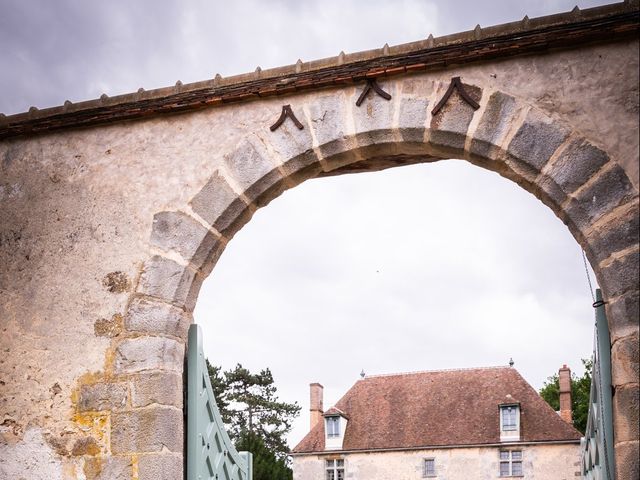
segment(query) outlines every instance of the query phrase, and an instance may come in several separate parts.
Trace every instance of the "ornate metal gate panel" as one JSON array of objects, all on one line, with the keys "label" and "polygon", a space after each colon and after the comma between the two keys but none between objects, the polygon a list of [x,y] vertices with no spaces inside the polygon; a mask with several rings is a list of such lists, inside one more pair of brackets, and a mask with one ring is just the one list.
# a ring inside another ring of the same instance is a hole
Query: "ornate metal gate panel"
[{"label": "ornate metal gate panel", "polygon": [[187,480],[252,480],[252,456],[250,452],[237,452],[225,430],[213,393],[209,378],[202,346],[202,334],[199,325],[192,324],[189,329],[188,340],[187,373],[187,459],[186,466]]},{"label": "ornate metal gate panel", "polygon": [[615,471],[613,443],[612,396],[610,342],[610,336],[605,311],[605,306],[600,289],[597,289],[595,306],[596,312],[596,321],[592,379],[590,397],[590,405],[585,436],[581,441],[582,456],[581,461],[582,475],[585,480],[615,480]]}]

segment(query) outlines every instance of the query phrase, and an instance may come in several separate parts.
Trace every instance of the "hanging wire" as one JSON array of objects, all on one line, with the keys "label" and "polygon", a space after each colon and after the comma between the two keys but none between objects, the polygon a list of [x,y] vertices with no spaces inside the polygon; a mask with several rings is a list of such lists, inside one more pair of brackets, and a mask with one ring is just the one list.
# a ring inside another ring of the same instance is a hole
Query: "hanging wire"
[{"label": "hanging wire", "polygon": [[588,264],[584,250],[581,249],[587,280],[593,303],[595,304],[596,300],[591,280],[588,267]]}]

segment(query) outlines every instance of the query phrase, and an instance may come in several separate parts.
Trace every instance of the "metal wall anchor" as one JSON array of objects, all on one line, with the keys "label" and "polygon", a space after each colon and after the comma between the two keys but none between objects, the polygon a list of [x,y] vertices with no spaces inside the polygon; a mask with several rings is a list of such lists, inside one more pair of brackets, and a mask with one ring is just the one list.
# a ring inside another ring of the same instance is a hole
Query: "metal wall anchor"
[{"label": "metal wall anchor", "polygon": [[272,132],[276,130],[283,124],[288,116],[294,123],[296,127],[300,130],[304,128],[302,123],[298,120],[292,110],[290,105],[284,105],[280,116],[278,119],[270,128]]},{"label": "metal wall anchor", "polygon": [[457,90],[462,99],[468,104],[475,110],[479,109],[479,104],[468,94],[463,85],[459,77],[453,77],[445,94],[443,97],[433,109],[431,113],[432,115],[436,115],[446,103],[455,90]]},{"label": "metal wall anchor", "polygon": [[378,84],[375,79],[368,79],[366,85],[364,89],[359,97],[356,102],[356,106],[360,106],[363,102],[366,97],[372,89],[380,96],[387,100],[391,100],[392,96],[383,90]]}]

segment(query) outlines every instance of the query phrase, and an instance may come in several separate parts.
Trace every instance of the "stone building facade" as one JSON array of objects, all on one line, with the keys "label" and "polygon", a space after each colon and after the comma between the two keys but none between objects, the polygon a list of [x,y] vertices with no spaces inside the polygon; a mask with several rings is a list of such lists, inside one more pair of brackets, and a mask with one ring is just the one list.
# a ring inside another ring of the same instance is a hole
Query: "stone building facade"
[{"label": "stone building facade", "polygon": [[[571,480],[580,474],[580,433],[564,419],[571,419],[571,410],[556,413],[519,374],[513,367],[496,367],[462,370],[438,371],[368,377],[358,381],[333,407],[317,416],[322,409],[321,393],[323,388],[318,384],[311,384],[311,431],[293,450],[294,480],[382,480],[387,479],[406,480],[427,478],[455,480],[507,478],[511,477],[542,480]],[[564,391],[563,400],[570,399]]]}]

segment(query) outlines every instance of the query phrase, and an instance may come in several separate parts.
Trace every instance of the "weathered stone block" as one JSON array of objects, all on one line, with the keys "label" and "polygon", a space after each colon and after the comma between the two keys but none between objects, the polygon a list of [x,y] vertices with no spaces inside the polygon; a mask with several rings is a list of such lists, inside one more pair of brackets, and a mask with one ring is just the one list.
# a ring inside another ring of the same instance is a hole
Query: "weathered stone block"
[{"label": "weathered stone block", "polygon": [[420,97],[408,96],[400,99],[399,115],[397,128],[399,129],[402,139],[406,142],[423,144],[429,103],[428,99]]},{"label": "weathered stone block", "polygon": [[138,297],[133,299],[128,309],[125,319],[125,328],[129,331],[141,332],[155,334],[165,334],[181,338],[186,340],[188,328],[191,322],[191,315],[181,309],[165,303],[156,301],[150,298]]},{"label": "weathered stone block", "polygon": [[604,165],[610,160],[606,153],[583,139],[579,139],[572,142],[558,158],[546,173],[567,193],[572,193],[581,186],[599,170]]},{"label": "weathered stone block", "polygon": [[266,192],[275,188],[283,179],[279,171],[270,160],[267,153],[263,151],[259,151],[257,147],[245,140],[231,153],[225,157],[225,163],[229,171],[248,199],[253,202],[262,196]]},{"label": "weathered stone block", "polygon": [[640,382],[640,371],[639,342],[638,331],[633,335],[618,339],[612,346],[611,352],[612,370],[612,383],[615,385],[622,385],[630,383],[636,383]]},{"label": "weathered stone block", "polygon": [[531,110],[506,149],[511,161],[525,169],[523,173],[528,171],[530,175],[537,175],[542,169],[556,150],[562,145],[569,135],[569,129],[559,125],[550,118],[536,110]]},{"label": "weathered stone block", "polygon": [[[430,143],[433,145],[444,147],[448,150],[461,151],[464,149],[468,127],[474,115],[475,111],[459,94],[456,89],[446,103],[432,118],[430,124]],[[478,87],[466,84],[463,85],[466,91],[475,101],[479,101],[482,95],[482,90]]]},{"label": "weathered stone block", "polygon": [[116,454],[127,453],[161,452],[166,448],[169,452],[181,453],[183,446],[183,418],[182,411],[173,407],[153,406],[147,408],[124,412],[113,413],[111,419],[111,451]]},{"label": "weathered stone block", "polygon": [[126,405],[128,393],[126,384],[122,383],[98,383],[90,385],[81,385],[78,407],[82,411],[91,411],[112,410],[125,407]]},{"label": "weathered stone block", "polygon": [[[568,205],[567,209],[570,214],[578,207],[586,213],[588,222],[593,223],[603,215],[611,211],[615,208],[628,202],[634,198],[637,194],[624,171],[617,165],[600,174],[588,187],[582,190],[575,196],[575,201]],[[584,225],[583,229],[589,225]]]},{"label": "weathered stone block", "polygon": [[131,401],[133,407],[144,407],[155,403],[157,404],[174,406],[180,408],[183,406],[183,382],[181,374],[158,372],[144,373],[136,375],[131,378]]},{"label": "weathered stone block", "polygon": [[640,292],[633,290],[610,302],[606,305],[607,311],[607,315],[612,343],[618,339],[632,334],[638,332],[638,320],[640,317]]},{"label": "weathered stone block", "polygon": [[[392,128],[393,122],[394,104],[393,100],[387,100],[381,97],[371,89],[361,105],[359,107],[355,105],[355,100],[352,109],[355,127],[355,132],[359,134],[359,144],[364,146],[374,144],[380,142],[394,142],[394,137]],[[382,89],[395,96],[395,92],[389,89],[390,84],[387,82],[380,82],[379,84]],[[366,83],[362,83],[357,85],[357,96],[366,87]]]},{"label": "weathered stone block", "polygon": [[514,116],[517,111],[517,104],[515,98],[500,92],[495,92],[490,97],[481,119],[476,129],[470,145],[470,152],[484,158],[489,158],[492,147],[499,144],[504,137],[511,126]]},{"label": "weathered stone block", "polygon": [[190,202],[192,209],[207,222],[212,225],[219,231],[223,233],[242,218],[248,215],[248,206],[232,189],[221,174],[217,170],[207,183],[194,197]]},{"label": "weathered stone block", "polygon": [[589,242],[598,262],[603,261],[611,255],[638,244],[640,241],[640,227],[639,223],[640,217],[638,210],[638,202],[629,205],[619,216],[608,221],[608,223],[589,235]]},{"label": "weathered stone block", "polygon": [[125,340],[120,343],[116,349],[115,362],[115,371],[118,373],[129,373],[155,369],[181,372],[184,360],[184,344],[172,339],[161,337],[140,337]]},{"label": "weathered stone block", "polygon": [[555,181],[550,177],[546,175],[542,175],[536,179],[535,184],[540,190],[536,195],[547,205],[551,205],[554,210],[562,208],[560,206],[568,199],[567,195]]},{"label": "weathered stone block", "polygon": [[[321,169],[317,156],[313,148],[313,139],[309,125],[304,125],[304,129],[299,129],[287,119],[278,130],[272,132],[267,128],[257,133],[262,142],[270,145],[272,150],[282,163],[282,167],[287,177],[297,177],[301,175],[306,179],[315,176]],[[291,105],[298,119],[304,124],[303,112],[301,106]]]},{"label": "weathered stone block", "polygon": [[139,480],[174,480],[183,478],[183,460],[182,455],[167,454],[147,454],[138,456],[138,466]]},{"label": "weathered stone block", "polygon": [[211,254],[212,250],[220,247],[217,237],[194,219],[182,212],[161,212],[154,215],[153,225],[150,240],[151,244],[167,251],[176,251],[196,268],[200,268],[204,262]]},{"label": "weathered stone block", "polygon": [[640,442],[636,440],[629,442],[615,444],[615,456],[617,468],[616,471],[616,480],[638,480],[640,477]]},{"label": "weathered stone block", "polygon": [[337,91],[316,98],[312,104],[308,104],[311,123],[309,128],[312,128],[319,146],[341,138],[353,134],[350,127],[347,124],[347,97],[343,91]]},{"label": "weathered stone block", "polygon": [[190,292],[195,276],[195,272],[191,269],[185,266],[180,265],[172,260],[156,255],[145,262],[142,275],[138,287],[138,292],[165,300],[169,302],[181,305],[187,304],[190,299]]},{"label": "weathered stone block", "polygon": [[635,251],[615,260],[605,267],[601,268],[601,285],[606,296],[611,298],[616,297],[630,291],[634,291],[638,288],[639,276],[639,253]]},{"label": "weathered stone block", "polygon": [[614,388],[616,389],[613,397],[614,425],[615,439],[616,443],[621,442],[638,440],[640,434],[639,427],[640,423],[639,408],[640,397],[638,383],[633,384]]},{"label": "weathered stone block", "polygon": [[133,476],[133,469],[131,457],[125,456],[110,456],[99,456],[85,459],[83,470],[87,480],[130,480]]}]

